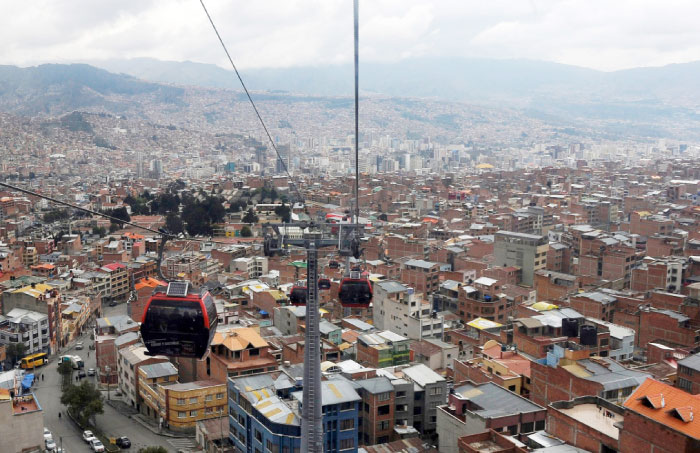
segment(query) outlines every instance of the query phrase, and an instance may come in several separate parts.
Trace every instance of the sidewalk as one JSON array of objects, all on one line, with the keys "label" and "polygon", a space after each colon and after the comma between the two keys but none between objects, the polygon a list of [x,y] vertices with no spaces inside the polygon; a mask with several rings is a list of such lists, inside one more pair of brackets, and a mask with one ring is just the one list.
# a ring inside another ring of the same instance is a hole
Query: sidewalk
[{"label": "sidewalk", "polygon": [[158,425],[152,418],[146,417],[138,413],[138,411],[117,397],[109,400],[103,400],[118,412],[123,415],[137,422],[155,434],[167,437],[176,438],[194,438],[195,435],[186,433],[174,432],[166,428],[159,429]]}]

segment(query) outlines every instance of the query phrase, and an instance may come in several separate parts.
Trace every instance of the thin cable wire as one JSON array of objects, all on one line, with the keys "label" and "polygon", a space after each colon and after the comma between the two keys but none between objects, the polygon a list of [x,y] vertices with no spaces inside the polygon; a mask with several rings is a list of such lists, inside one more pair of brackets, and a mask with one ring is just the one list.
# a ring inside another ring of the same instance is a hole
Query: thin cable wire
[{"label": "thin cable wire", "polygon": [[247,88],[232,58],[209,13],[205,5],[203,0],[199,0],[209,21],[227,57],[235,73],[238,78],[243,89],[253,108],[255,113],[259,120],[284,170],[289,177],[293,190],[295,191],[300,202],[304,204],[304,199],[297,187],[295,182],[277,148]]},{"label": "thin cable wire", "polygon": [[117,218],[104,213],[85,208],[72,203],[63,201],[26,189],[3,182],[0,182],[0,186],[2,186],[28,195],[45,199],[54,203],[75,209],[97,216],[109,219],[115,223],[124,224],[140,229],[154,233],[161,236],[165,236],[171,239],[180,239],[202,243],[211,243],[225,245],[231,245],[227,242],[185,237],[187,238],[181,238],[176,235],[166,233],[128,221]]}]

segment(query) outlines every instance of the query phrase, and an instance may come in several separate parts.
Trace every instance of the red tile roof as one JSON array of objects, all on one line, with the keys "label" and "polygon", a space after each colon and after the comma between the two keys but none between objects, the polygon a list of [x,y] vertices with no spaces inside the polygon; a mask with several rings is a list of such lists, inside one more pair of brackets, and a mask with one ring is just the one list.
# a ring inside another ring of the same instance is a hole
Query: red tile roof
[{"label": "red tile roof", "polygon": [[637,388],[624,403],[624,407],[634,412],[653,420],[674,430],[682,433],[694,439],[700,439],[700,395],[692,395],[680,389],[649,378]]}]

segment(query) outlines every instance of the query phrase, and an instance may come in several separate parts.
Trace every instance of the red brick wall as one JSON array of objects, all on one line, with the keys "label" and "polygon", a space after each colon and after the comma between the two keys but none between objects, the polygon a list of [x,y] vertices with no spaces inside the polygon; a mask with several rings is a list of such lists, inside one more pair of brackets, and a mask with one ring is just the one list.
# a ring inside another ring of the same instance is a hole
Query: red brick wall
[{"label": "red brick wall", "polygon": [[696,332],[691,328],[686,328],[679,326],[678,320],[662,313],[642,311],[640,314],[639,344],[643,348],[649,343],[657,340],[664,340],[678,345],[692,347],[696,344],[695,339]]},{"label": "red brick wall", "polygon": [[602,444],[611,448],[618,449],[618,441],[578,421],[551,407],[547,407],[547,432],[573,446],[591,452],[600,452]]},{"label": "red brick wall", "polygon": [[531,391],[530,398],[532,401],[545,407],[552,402],[557,401],[567,401],[580,396],[598,395],[602,389],[602,385],[597,383],[576,377],[563,368],[560,367],[554,368],[534,362],[531,365]]},{"label": "red brick wall", "polygon": [[631,411],[625,411],[624,429],[620,431],[619,443],[621,452],[646,453],[690,453],[700,451],[700,443],[697,441],[693,442],[689,438],[667,427]]}]

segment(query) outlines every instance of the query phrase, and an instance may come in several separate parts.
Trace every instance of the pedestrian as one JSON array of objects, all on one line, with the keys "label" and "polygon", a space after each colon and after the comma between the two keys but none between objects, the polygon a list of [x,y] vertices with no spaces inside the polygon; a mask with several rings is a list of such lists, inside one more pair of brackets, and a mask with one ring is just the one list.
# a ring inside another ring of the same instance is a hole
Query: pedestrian
[{"label": "pedestrian", "polygon": [[44,381],[44,376],[42,372],[41,376],[41,380]]},{"label": "pedestrian", "polygon": [[61,417],[61,413],[59,410],[58,415],[59,420]]}]

